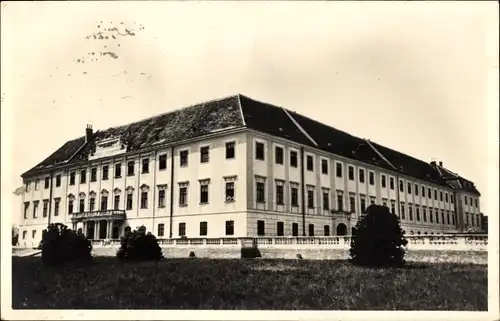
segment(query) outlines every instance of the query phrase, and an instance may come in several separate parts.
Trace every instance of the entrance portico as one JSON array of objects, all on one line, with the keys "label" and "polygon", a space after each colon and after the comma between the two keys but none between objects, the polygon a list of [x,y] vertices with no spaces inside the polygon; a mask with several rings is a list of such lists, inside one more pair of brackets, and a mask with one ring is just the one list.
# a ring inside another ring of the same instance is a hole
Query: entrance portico
[{"label": "entrance portico", "polygon": [[125,210],[105,210],[101,211],[72,213],[73,229],[75,230],[82,229],[83,233],[90,239],[115,239],[119,238],[119,229],[126,217]]}]

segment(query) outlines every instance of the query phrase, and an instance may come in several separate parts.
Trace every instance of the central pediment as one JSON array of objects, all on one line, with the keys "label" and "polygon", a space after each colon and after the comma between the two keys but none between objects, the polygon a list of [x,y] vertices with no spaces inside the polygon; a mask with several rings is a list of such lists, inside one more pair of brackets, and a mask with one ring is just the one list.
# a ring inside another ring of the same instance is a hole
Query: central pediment
[{"label": "central pediment", "polygon": [[127,145],[126,144],[121,137],[117,136],[113,136],[115,137],[110,137],[105,139],[97,140],[95,143],[95,152],[89,155],[89,160],[93,160],[105,157],[114,156],[126,153],[127,149]]}]

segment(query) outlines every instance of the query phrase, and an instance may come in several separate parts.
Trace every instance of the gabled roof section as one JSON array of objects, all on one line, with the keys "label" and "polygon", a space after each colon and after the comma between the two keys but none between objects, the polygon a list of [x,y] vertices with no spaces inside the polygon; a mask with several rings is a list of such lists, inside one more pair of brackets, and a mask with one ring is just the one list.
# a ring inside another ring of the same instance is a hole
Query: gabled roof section
[{"label": "gabled roof section", "polygon": [[21,176],[29,175],[41,170],[45,170],[64,163],[72,163],[87,160],[89,154],[95,152],[96,141],[112,137],[120,137],[127,147],[127,151],[136,151],[157,144],[168,144],[230,129],[244,126],[244,120],[242,116],[238,94],[228,97],[197,104],[136,122],[99,131],[94,134],[94,139],[85,144],[85,136],[68,142],[36,166],[25,173]]},{"label": "gabled roof section", "polygon": [[442,177],[448,184],[450,186],[457,189],[461,189],[473,194],[480,196],[481,195],[474,183],[449,170],[442,166],[435,163],[431,165],[440,173]]}]

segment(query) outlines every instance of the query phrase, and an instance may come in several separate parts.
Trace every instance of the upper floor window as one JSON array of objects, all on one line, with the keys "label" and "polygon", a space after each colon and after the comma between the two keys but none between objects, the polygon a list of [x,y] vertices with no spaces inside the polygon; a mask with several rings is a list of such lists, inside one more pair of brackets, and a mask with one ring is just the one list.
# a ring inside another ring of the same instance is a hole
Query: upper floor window
[{"label": "upper floor window", "polygon": [[108,180],[109,176],[109,165],[104,165],[102,168],[102,180]]},{"label": "upper floor window", "polygon": [[256,142],[255,145],[255,155],[256,159],[260,160],[264,160],[265,158],[264,148],[264,144],[261,142]]},{"label": "upper floor window", "polygon": [[188,150],[183,150],[181,151],[180,152],[180,165],[181,167],[185,167],[188,166]]},{"label": "upper floor window", "polygon": [[234,201],[235,197],[234,188],[234,182],[226,182],[225,189],[226,202],[230,202]]},{"label": "upper floor window", "polygon": [[298,155],[296,151],[290,151],[290,166],[293,167],[298,167]]},{"label": "upper floor window", "polygon": [[374,172],[369,172],[369,183],[370,185],[374,185]]},{"label": "upper floor window", "polygon": [[179,205],[182,206],[186,206],[187,204],[187,186],[180,186],[179,191]]},{"label": "upper floor window", "polygon": [[61,185],[61,175],[59,174],[57,175],[56,176],[56,187],[60,187]]},{"label": "upper floor window", "polygon": [[159,156],[159,170],[163,170],[167,168],[167,155],[165,154]]},{"label": "upper floor window", "polygon": [[324,159],[322,159],[321,162],[322,174],[323,174],[327,175],[328,173],[328,160]]},{"label": "upper floor window", "polygon": [[365,182],[364,169],[359,169],[359,175],[358,173],[359,178],[359,182],[361,183],[364,183]]},{"label": "upper floor window", "polygon": [[427,195],[428,193],[428,198],[431,199],[432,198],[431,189],[432,188],[428,188],[427,192],[428,191]]},{"label": "upper floor window", "polygon": [[277,183],[276,188],[276,201],[277,205],[283,205],[284,203],[284,192],[283,185],[279,183]]},{"label": "upper floor window", "polygon": [[336,176],[340,178],[342,177],[342,164],[340,163],[336,163]]},{"label": "upper floor window", "polygon": [[161,208],[165,207],[165,191],[166,190],[162,189],[158,191],[158,207]]},{"label": "upper floor window", "polygon": [[263,182],[257,182],[256,185],[256,201],[261,203],[265,202],[265,186]]},{"label": "upper floor window", "polygon": [[443,193],[444,192],[440,191],[440,200],[442,203],[443,199]]},{"label": "upper floor window", "polygon": [[26,182],[26,192],[29,192],[30,190],[30,186],[31,182],[32,181],[28,180]]},{"label": "upper floor window", "polygon": [[400,192],[404,192],[404,183],[401,179],[399,182],[399,190]]},{"label": "upper floor window", "polygon": [[329,199],[330,199],[329,195],[329,191],[327,190],[323,190],[323,210],[327,210],[327,212],[330,208],[330,204]]},{"label": "upper floor window", "polygon": [[235,157],[235,142],[228,142],[225,144],[226,152],[226,159],[234,159]]},{"label": "upper floor window", "polygon": [[437,200],[438,198],[437,194],[437,190],[434,190],[434,199]]},{"label": "upper floor window", "polygon": [[445,202],[448,203],[448,193],[445,193]]},{"label": "upper floor window", "polygon": [[114,172],[115,176],[113,177],[117,178],[120,178],[121,176],[121,164],[119,163],[117,164],[115,164],[115,174]]},{"label": "upper floor window", "polygon": [[418,196],[418,191],[419,193],[418,189],[418,185],[416,183],[414,187],[415,195]]},{"label": "upper floor window", "polygon": [[149,158],[145,158],[143,159],[142,160],[142,172],[143,174],[148,173],[149,173]]},{"label": "upper floor window", "polygon": [[348,166],[348,179],[352,181],[354,180],[354,167],[352,166]]},{"label": "upper floor window", "polygon": [[135,175],[135,162],[133,161],[129,161],[127,164],[127,174],[128,176],[132,176]]},{"label": "upper floor window", "polygon": [[200,163],[208,163],[209,161],[209,146],[204,146],[200,148]]},{"label": "upper floor window", "polygon": [[81,170],[80,175],[80,183],[82,184],[86,183],[86,178],[87,174],[85,173],[88,172],[84,169],[85,170]]},{"label": "upper floor window", "polygon": [[141,191],[141,198],[140,205],[141,209],[147,209],[148,207],[148,193],[147,191],[143,191],[142,193]]},{"label": "upper floor window", "polygon": [[95,167],[91,169],[90,181],[92,182],[96,182],[97,180],[97,168]]},{"label": "upper floor window", "polygon": [[209,201],[209,191],[208,184],[201,184],[200,187],[200,203],[203,204],[207,204]]},{"label": "upper floor window", "polygon": [[[35,181],[35,190],[39,190],[40,181],[41,180],[37,179]],[[28,184],[31,182],[27,183],[27,187],[28,185]]]},{"label": "upper floor window", "polygon": [[275,162],[276,164],[280,164],[282,165],[284,161],[283,158],[283,148],[278,146],[276,146],[275,149]]},{"label": "upper floor window", "polygon": [[390,177],[390,189],[393,190],[394,190],[395,186],[394,185],[394,178],[392,177]]},{"label": "upper floor window", "polygon": [[382,174],[381,177],[381,184],[382,188],[386,188],[386,176]]},{"label": "upper floor window", "polygon": [[407,193],[410,194],[412,193],[412,185],[409,181],[407,184]]},{"label": "upper floor window", "polygon": [[308,208],[314,208],[314,190],[308,190],[307,193],[307,202]]},{"label": "upper floor window", "polygon": [[421,196],[424,197],[425,197],[425,186],[422,186],[421,189]]},{"label": "upper floor window", "polygon": [[291,206],[295,206],[294,207],[298,206],[298,188],[296,187],[291,187]]},{"label": "upper floor window", "polygon": [[313,161],[313,157],[311,155],[307,155],[306,162],[306,167],[308,171],[313,171],[314,169]]},{"label": "upper floor window", "polygon": [[475,199],[475,207],[478,207],[478,199]]},{"label": "upper floor window", "polygon": [[50,177],[45,177],[44,186],[45,189],[48,189],[50,185]]}]

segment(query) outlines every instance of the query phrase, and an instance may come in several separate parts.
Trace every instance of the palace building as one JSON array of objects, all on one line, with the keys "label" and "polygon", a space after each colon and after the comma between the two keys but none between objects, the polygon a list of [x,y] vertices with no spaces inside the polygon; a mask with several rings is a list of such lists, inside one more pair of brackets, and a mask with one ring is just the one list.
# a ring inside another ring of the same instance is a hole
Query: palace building
[{"label": "palace building", "polygon": [[370,204],[383,204],[400,217],[402,227],[407,234],[438,234],[481,229],[479,198],[480,194],[472,182],[445,168],[441,162],[425,162],[366,139],[359,138],[289,110],[240,95],[235,95],[180,109],[123,126],[94,131],[89,124],[84,136],[67,142],[35,167],[22,174],[25,189],[21,205],[24,218],[20,227],[20,245],[37,246],[48,223],[63,223],[73,229],[81,229],[91,239],[115,239],[123,235],[125,228],[135,229],[142,225],[159,238],[196,238],[262,236],[318,236],[349,235],[359,218]]}]

